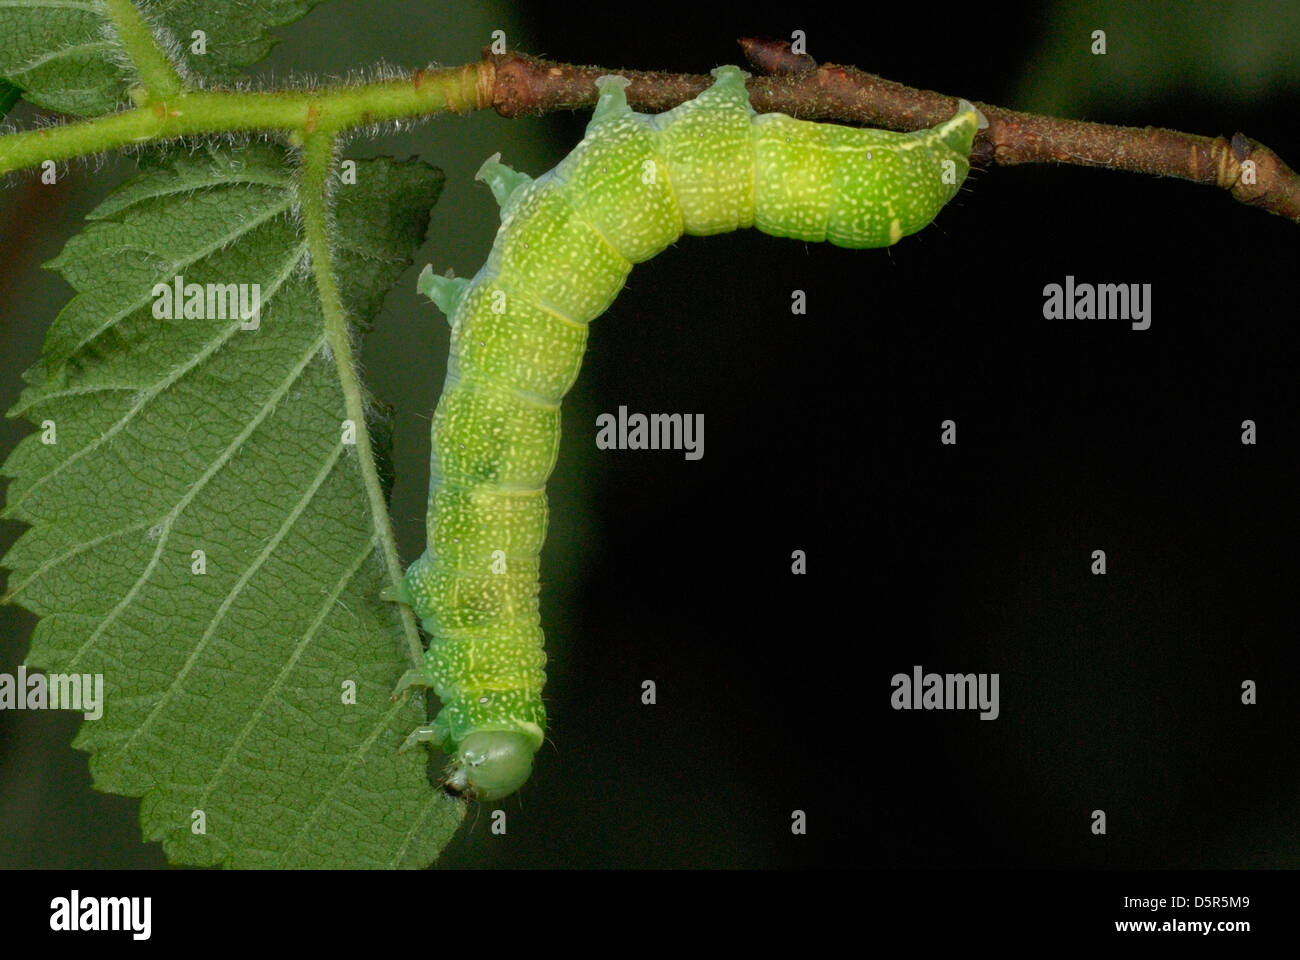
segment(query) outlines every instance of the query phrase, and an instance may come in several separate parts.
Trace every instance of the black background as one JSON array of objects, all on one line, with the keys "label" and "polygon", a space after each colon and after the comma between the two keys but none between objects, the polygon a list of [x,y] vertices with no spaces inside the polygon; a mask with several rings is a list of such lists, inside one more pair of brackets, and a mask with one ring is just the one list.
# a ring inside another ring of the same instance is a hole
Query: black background
[{"label": "black background", "polygon": [[[657,452],[602,452],[593,460],[601,489],[590,573],[569,610],[543,609],[550,636],[559,636],[548,692],[556,754],[546,749],[521,805],[530,825],[503,862],[629,865],[775,865],[1143,867],[1295,866],[1300,771],[1294,744],[1296,536],[1294,225],[1243,207],[1213,189],[1105,171],[1036,167],[977,173],[931,228],[888,251],[846,251],[749,233],[688,239],[636,270],[616,305],[595,323],[584,373],[594,408],[566,411],[566,453],[590,442],[592,414],[614,410],[703,412],[707,454],[698,463]],[[872,8],[871,23],[847,30],[844,12],[799,11],[813,55],[970,98],[1005,103],[1001,63],[1016,63],[1039,27],[1030,8],[982,14],[977,52],[970,30],[943,20],[919,37],[913,11]],[[689,69],[737,58],[730,38],[748,30],[776,33],[790,18],[696,8],[668,30],[628,31],[618,8],[537,23],[538,46],[573,60]],[[1001,718],[890,710],[890,677],[918,663],[928,670],[1001,674]],[[1043,287],[1069,274],[1081,281],[1152,284],[1153,326],[1139,333],[1122,321],[1042,319]],[[1285,155],[1297,153],[1288,105],[1269,101],[1231,120]],[[1117,119],[1219,132],[1189,102]],[[790,810],[808,811],[809,836],[789,836]],[[638,704],[640,680],[658,682],[659,706]],[[808,292],[808,316],[789,315],[791,289]],[[939,445],[940,421],[958,422],[958,446]],[[807,550],[809,575],[791,576],[790,551]],[[1259,423],[1260,444],[1242,446],[1240,422]],[[1244,679],[1259,683],[1259,705],[1239,703]],[[1092,810],[1106,810],[1108,836],[1090,834]],[[1093,549],[1107,551],[1107,576],[1089,573]]]}]

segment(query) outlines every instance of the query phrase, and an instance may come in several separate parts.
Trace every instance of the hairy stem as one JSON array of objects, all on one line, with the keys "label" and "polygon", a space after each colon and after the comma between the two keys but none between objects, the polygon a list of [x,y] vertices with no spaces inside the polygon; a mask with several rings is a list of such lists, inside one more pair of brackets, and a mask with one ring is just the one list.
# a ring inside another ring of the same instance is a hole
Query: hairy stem
[{"label": "hairy stem", "polygon": [[[231,132],[280,132],[299,139],[316,131],[340,133],[375,122],[492,107],[503,117],[589,107],[596,102],[595,78],[614,71],[629,79],[628,100],[637,109],[663,111],[699,94],[712,80],[707,76],[568,65],[516,53],[494,55],[485,51],[482,62],[453,68],[420,70],[397,81],[278,92],[183,92],[173,98],[93,120],[0,136],[0,174],[54,160],[58,161],[152,141]],[[1040,116],[977,103],[991,123],[976,139],[972,163],[990,165],[1037,163],[1071,164],[1176,177],[1226,190],[1238,201],[1300,223],[1300,176],[1269,148],[1242,135],[1210,137],[1153,128],[1129,128]],[[757,66],[777,72],[748,81],[751,102],[758,112],[781,111],[799,118],[856,123],[906,131],[932,125],[952,115],[957,98],[902,85],[848,66],[820,65],[805,55],[786,55],[777,42],[744,40],[746,53]]]},{"label": "hairy stem", "polygon": [[142,143],[208,134],[276,131],[303,136],[318,132],[332,135],[375,122],[481,108],[491,104],[491,86],[482,79],[492,71],[482,63],[460,67],[417,71],[403,79],[369,84],[271,92],[205,91],[183,92],[166,101],[156,100],[145,105],[87,121],[0,136],[0,174],[39,164],[45,160],[60,161]]},{"label": "hairy stem", "polygon": [[[317,131],[305,137],[298,189],[301,214],[313,273],[323,314],[327,342],[333,354],[344,397],[346,414],[355,427],[356,442],[355,449],[367,496],[374,529],[394,588],[401,582],[403,572],[381,483],[376,468],[365,417],[365,402],[353,355],[346,316],[333,267],[329,237],[328,191],[334,157],[335,137],[332,133]],[[404,604],[397,604],[412,662],[417,666],[422,662],[423,652],[413,612]]]},{"label": "hairy stem", "polygon": [[153,100],[169,99],[180,94],[184,86],[174,66],[159,44],[151,28],[131,0],[105,0],[106,11],[135,68],[146,91]]}]

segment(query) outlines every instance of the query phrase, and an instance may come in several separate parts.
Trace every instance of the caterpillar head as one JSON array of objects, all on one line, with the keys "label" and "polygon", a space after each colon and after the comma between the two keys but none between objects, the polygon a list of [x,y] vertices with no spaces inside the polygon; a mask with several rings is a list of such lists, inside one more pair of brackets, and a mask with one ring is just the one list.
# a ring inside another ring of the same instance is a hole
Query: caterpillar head
[{"label": "caterpillar head", "polygon": [[529,777],[536,746],[532,738],[519,732],[497,730],[470,734],[458,744],[454,758],[447,768],[443,781],[443,788],[454,795],[477,801],[490,801],[502,798],[516,791]]}]

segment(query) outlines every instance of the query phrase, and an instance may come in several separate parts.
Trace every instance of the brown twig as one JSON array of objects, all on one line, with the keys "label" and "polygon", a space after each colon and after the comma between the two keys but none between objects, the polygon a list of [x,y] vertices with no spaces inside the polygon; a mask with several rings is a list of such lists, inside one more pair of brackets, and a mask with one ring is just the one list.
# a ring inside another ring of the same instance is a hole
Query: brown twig
[{"label": "brown twig", "polygon": [[[1182,179],[1226,189],[1238,201],[1300,223],[1300,177],[1270,149],[1238,132],[1230,137],[1208,137],[1151,127],[1135,128],[1053,118],[976,103],[990,122],[976,140],[972,163],[1007,166],[1043,162],[1106,168]],[[786,42],[748,38],[739,41],[752,65],[771,74],[752,78],[747,83],[753,107],[760,112],[783,112],[802,119],[835,121],[900,130],[928,127],[952,115],[958,98],[898,84],[847,65],[817,64],[810,56],[792,54]],[[588,107],[596,102],[595,78],[615,71],[630,80],[626,97],[636,109],[659,113],[697,95],[711,83],[710,76],[649,71],[628,71],[557,63],[517,53],[493,54],[484,50],[482,67],[489,75],[490,102],[500,115],[509,117]]]}]

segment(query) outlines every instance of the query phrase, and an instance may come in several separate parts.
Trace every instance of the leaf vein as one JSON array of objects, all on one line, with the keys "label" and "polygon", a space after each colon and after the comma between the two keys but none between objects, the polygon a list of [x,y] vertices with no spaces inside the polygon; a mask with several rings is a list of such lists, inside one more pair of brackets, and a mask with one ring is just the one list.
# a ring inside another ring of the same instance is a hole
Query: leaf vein
[{"label": "leaf vein", "polygon": [[40,8],[57,9],[77,9],[103,16],[101,4],[90,2],[82,2],[82,0],[0,0],[0,9],[8,8],[15,9]]},{"label": "leaf vein", "polygon": [[71,549],[48,559],[35,568],[27,578],[0,597],[0,603],[8,603],[30,584],[49,570],[95,546],[124,534],[150,527],[150,522],[146,519],[104,534],[76,545]]},{"label": "leaf vein", "polygon": [[[150,726],[153,721],[171,701],[205,649],[236,599],[254,576],[262,567],[305,511],[340,459],[343,448],[342,443],[336,443],[304,494],[291,509],[283,522],[255,559],[242,573],[220,605],[176,676],[159,697],[153,708],[128,739],[122,744],[121,749],[125,749]],[[253,715],[250,722],[258,720],[268,701],[264,700],[261,706]],[[290,659],[290,666],[296,661],[302,650],[301,644]],[[315,624],[303,640],[303,644],[315,630]]]},{"label": "leaf vein", "polygon": [[295,647],[294,652],[267,691],[258,707],[235,740],[226,751],[212,777],[208,780],[196,806],[202,808],[212,790],[220,780],[231,762],[255,725],[261,719],[274,696],[279,690],[319,627],[325,622],[334,602],[357,575],[364,563],[374,551],[374,542],[372,538],[367,540],[365,547],[354,562],[346,568],[344,574],[322,604],[314,621]]},{"label": "leaf vein", "polygon": [[325,338],[323,333],[312,341],[311,347],[241,433],[234,439],[162,521],[162,530],[158,538],[158,544],[146,568],[125,595],[68,662],[69,671],[87,650],[91,648],[130,603],[156,567],[164,546],[168,540],[173,522],[218,471],[224,467],[288,392],[324,344]]},{"label": "leaf vein", "polygon": [[[108,317],[106,321],[80,340],[67,351],[69,357],[131,313],[149,303],[153,298],[152,288],[167,275],[175,276],[185,268],[222,249],[244,234],[248,233],[284,212],[292,206],[292,200],[287,197],[284,202],[273,207],[249,221],[241,221],[236,229],[220,237],[181,260],[169,262],[165,270],[160,273],[155,283],[149,285],[149,293],[127,304],[124,308]],[[133,250],[142,250],[147,253],[155,252],[146,248],[124,245],[109,251],[117,253]]]},{"label": "leaf vein", "polygon": [[281,867],[287,864],[289,856],[298,850],[307,832],[314,823],[316,819],[338,791],[349,779],[353,770],[364,756],[368,755],[382,733],[388,729],[394,719],[407,705],[404,698],[395,703],[374,726],[373,731],[351,756],[347,765],[323,796],[309,817],[305,819],[297,834],[281,855],[279,863]]},{"label": "leaf vein", "polygon": [[[97,438],[75,452],[31,484],[18,499],[10,503],[4,513],[10,514],[27,500],[35,490],[84,456],[92,452],[127,426],[130,421],[149,403],[166,389],[174,384],[223,346],[241,328],[241,322],[234,322],[225,329],[222,335],[209,342],[187,362],[171,370],[152,387],[144,391],[138,401],[115,423]],[[306,244],[300,244],[295,250],[271,289],[267,301],[278,291],[293,269],[306,253]],[[39,396],[15,411],[24,410],[43,399]]]},{"label": "leaf vein", "polygon": [[391,863],[392,868],[400,867],[408,849],[430,813],[439,803],[443,802],[440,790],[431,789],[423,803],[421,813],[415,819],[410,829],[405,836],[402,843],[396,852]]},{"label": "leaf vein", "polygon": [[[207,180],[199,178],[189,182],[179,178],[174,183],[160,185],[160,189],[144,191],[124,204],[104,212],[98,209],[86,217],[93,222],[111,222],[111,218],[151,200],[172,197],[207,189],[215,189],[238,185],[249,187],[256,186],[282,190],[288,189],[290,185],[287,179],[268,175],[255,175],[259,171],[249,171],[248,175],[215,177]],[[114,200],[111,195],[104,203],[110,203]]]},{"label": "leaf vein", "polygon": [[9,71],[7,77],[17,77],[30,72],[50,61],[64,57],[72,53],[100,47],[111,47],[115,45],[106,41],[94,41],[85,43],[70,45],[48,52]]}]

